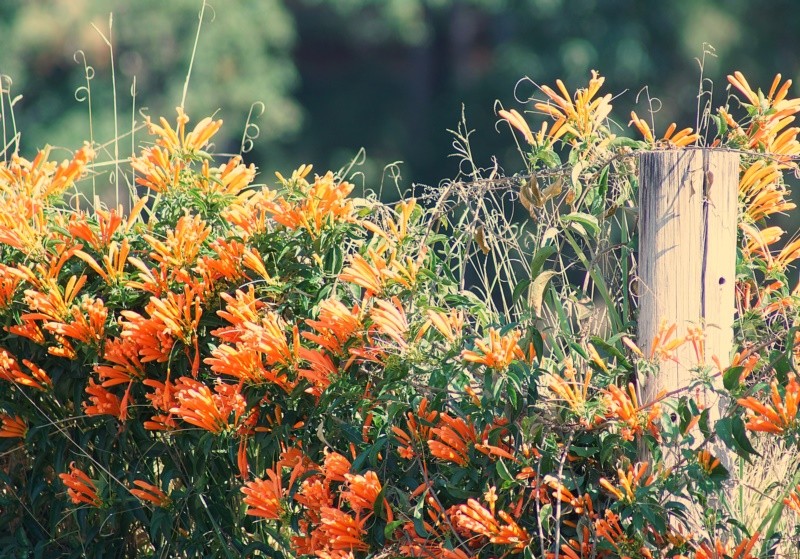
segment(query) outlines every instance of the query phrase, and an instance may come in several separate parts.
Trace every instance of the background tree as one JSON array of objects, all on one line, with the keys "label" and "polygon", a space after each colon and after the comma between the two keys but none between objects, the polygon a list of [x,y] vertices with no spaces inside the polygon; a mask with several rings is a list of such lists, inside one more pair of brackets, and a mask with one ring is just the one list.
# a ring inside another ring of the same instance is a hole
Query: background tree
[{"label": "background tree", "polygon": [[[757,83],[768,82],[779,68],[791,79],[799,75],[796,30],[800,15],[789,0],[775,0],[768,9],[740,0],[680,0],[655,4],[631,0],[393,0],[377,2],[370,0],[243,0],[234,5],[210,3],[201,35],[187,105],[190,115],[218,113],[227,123],[219,148],[237,152],[250,104],[261,100],[265,106],[251,159],[260,167],[291,168],[301,160],[312,160],[323,168],[338,168],[350,161],[362,146],[367,152],[367,176],[376,180],[387,163],[401,160],[404,178],[430,184],[455,173],[448,130],[458,123],[463,102],[470,126],[478,129],[474,144],[480,160],[507,148],[492,131],[497,118],[490,107],[497,98],[510,105],[515,83],[523,76],[545,84],[560,76],[568,86],[584,82],[593,67],[608,75],[609,89],[628,92],[615,102],[617,122],[625,126],[642,83],[649,84],[649,95],[667,100],[658,120],[693,126],[700,72],[695,58],[702,57],[704,43],[713,45],[716,55],[707,57],[703,74],[721,84],[732,69],[740,69]],[[123,2],[92,0],[44,0],[36,3],[13,1],[0,5],[0,72],[14,78],[13,91],[25,96],[15,108],[29,151],[48,141],[73,148],[87,135],[87,106],[74,100],[74,89],[85,85],[84,69],[72,57],[81,48],[97,74],[92,82],[97,140],[113,138],[109,51],[92,24],[107,33],[109,12],[114,12],[114,42],[119,106],[131,109],[129,89],[136,75],[139,107],[148,107],[150,114],[170,114],[180,100],[195,33],[201,0]],[[516,90],[519,98],[528,97],[535,89],[524,82]],[[637,111],[647,112],[646,96],[640,96]],[[716,91],[714,105],[722,104],[724,92]]]}]

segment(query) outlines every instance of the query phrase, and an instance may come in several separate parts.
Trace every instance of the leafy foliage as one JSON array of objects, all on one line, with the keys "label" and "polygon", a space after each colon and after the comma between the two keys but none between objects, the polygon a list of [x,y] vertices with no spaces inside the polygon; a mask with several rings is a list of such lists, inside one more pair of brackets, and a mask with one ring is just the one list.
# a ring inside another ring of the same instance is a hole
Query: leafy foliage
[{"label": "leafy foliage", "polygon": [[[640,118],[632,119],[645,141],[616,138],[606,126],[612,95],[600,93],[604,80],[594,73],[588,87],[571,96],[561,82],[532,105],[549,120],[534,132],[517,110],[499,112],[522,135],[525,177],[470,176],[428,193],[431,205],[409,198],[393,206],[350,196],[353,185],[331,173],[313,176],[306,165],[271,186],[254,184],[256,170],[236,157],[219,162],[205,150],[222,123],[207,117],[190,130],[182,108],[175,122],[146,122],[154,141],[130,160],[130,174],[143,191],[128,208],[70,207],[64,197],[90,169],[94,148],[88,144],[59,166],[45,150],[29,161],[16,154],[0,166],[0,305],[5,333],[0,352],[0,508],[0,543],[9,555],[111,556],[432,557],[455,559],[474,557],[755,557],[758,541],[773,542],[778,509],[759,527],[744,526],[719,495],[733,474],[715,440],[750,459],[756,452],[748,437],[762,430],[797,444],[797,288],[790,292],[787,269],[800,255],[795,248],[770,249],[780,233],[765,226],[765,217],[791,208],[782,178],[800,147],[785,117],[800,109],[777,80],[767,95],[752,91],[739,73],[730,80],[743,96],[744,118],[738,122],[722,109],[715,144],[747,148],[740,189],[742,240],[739,253],[737,352],[730,368],[705,361],[702,329],[680,332],[666,324],[653,347],[640,349],[633,341],[636,318],[629,282],[635,255],[636,151],[697,143],[701,136],[671,127],[659,141]],[[664,399],[643,402],[639,382],[684,345],[695,347],[697,382]],[[731,398],[727,412],[716,422],[695,396],[695,385]],[[515,227],[502,205],[519,198],[531,228]],[[785,487],[786,508],[798,510],[797,478]],[[469,162],[469,134],[459,129],[456,144]],[[524,272],[525,282],[506,281]],[[466,288],[469,273],[480,281]]]}]

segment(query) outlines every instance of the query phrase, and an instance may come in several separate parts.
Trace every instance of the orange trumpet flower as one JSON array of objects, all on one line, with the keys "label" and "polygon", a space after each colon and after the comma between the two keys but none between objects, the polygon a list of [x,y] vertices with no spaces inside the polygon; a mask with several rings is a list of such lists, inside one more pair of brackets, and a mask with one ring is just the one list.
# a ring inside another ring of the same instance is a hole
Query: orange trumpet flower
[{"label": "orange trumpet flower", "polygon": [[89,402],[84,402],[83,407],[87,415],[110,415],[120,420],[124,420],[126,415],[124,412],[120,398],[109,391],[101,385],[95,384],[94,379],[90,379],[85,391],[89,396]]},{"label": "orange trumpet flower", "polygon": [[322,301],[319,305],[318,320],[306,319],[305,323],[317,332],[302,332],[301,337],[318,344],[333,355],[342,356],[347,343],[356,338],[363,329],[360,317],[360,310],[357,304],[351,310],[338,300],[332,298]]},{"label": "orange trumpet flower", "polygon": [[269,520],[278,520],[283,516],[285,511],[283,502],[284,492],[280,475],[271,469],[265,471],[266,479],[257,478],[247,483],[241,488],[241,492],[245,495],[244,502],[248,507],[246,511],[247,515],[255,516]]},{"label": "orange trumpet flower", "polygon": [[461,356],[466,361],[485,365],[496,370],[506,369],[514,359],[526,359],[524,354],[518,343],[522,335],[520,330],[515,329],[502,336],[497,329],[490,328],[488,341],[477,340],[475,344],[476,350],[463,350]]},{"label": "orange trumpet flower", "polygon": [[400,300],[396,297],[393,297],[391,302],[381,300],[377,300],[370,314],[370,317],[378,331],[386,336],[397,344],[401,350],[405,349],[408,345],[406,339],[409,327],[405,311]]},{"label": "orange trumpet flower", "polygon": [[736,400],[739,404],[748,410],[748,421],[746,425],[748,430],[781,434],[797,425],[798,402],[800,402],[800,386],[794,373],[788,373],[788,381],[783,398],[779,393],[777,380],[772,380],[770,397],[771,405],[762,403],[753,396]]},{"label": "orange trumpet flower", "polygon": [[171,502],[171,500],[161,488],[142,480],[136,480],[132,483],[138,488],[129,489],[129,492],[143,502],[150,503],[156,507],[165,508],[169,506]]},{"label": "orange trumpet flower", "polygon": [[639,131],[647,142],[652,144],[657,142],[660,144],[666,144],[672,147],[684,147],[696,142],[701,136],[697,133],[693,133],[692,128],[688,127],[683,129],[675,134],[677,126],[675,123],[671,123],[665,132],[662,138],[656,141],[648,123],[642,119],[638,117],[634,111],[632,111],[629,126],[634,125]]},{"label": "orange trumpet flower", "polygon": [[652,475],[645,476],[650,465],[646,462],[642,462],[628,467],[628,472],[624,472],[620,467],[617,471],[620,484],[616,487],[605,478],[599,479],[599,484],[613,495],[616,499],[630,503],[634,503],[636,499],[635,492],[640,487],[645,487],[652,484],[655,479]]},{"label": "orange trumpet flower", "polygon": [[474,426],[461,418],[454,418],[442,412],[439,416],[439,426],[431,428],[430,432],[433,438],[427,441],[428,446],[433,456],[441,460],[455,463],[465,467],[468,463],[468,455],[469,445],[477,443],[477,437]]},{"label": "orange trumpet flower", "polygon": [[[218,435],[228,429],[237,425],[245,410],[245,399],[240,393],[240,386],[216,384],[213,395],[208,386],[191,378],[183,376],[177,380],[174,387],[174,397],[177,404],[168,410],[188,423]],[[228,424],[231,412],[235,415],[233,425]]]},{"label": "orange trumpet flower", "polygon": [[102,501],[97,493],[97,488],[94,481],[87,476],[84,472],[76,467],[74,461],[70,465],[70,473],[59,473],[59,477],[68,489],[67,493],[74,504],[78,505],[83,503],[98,508],[102,506]]},{"label": "orange trumpet flower", "polygon": [[371,512],[380,493],[381,493],[382,487],[377,475],[374,471],[369,471],[364,475],[344,474],[347,489],[341,492],[341,496],[345,499],[352,509],[358,514],[365,510]]},{"label": "orange trumpet flower", "polygon": [[323,464],[322,471],[325,477],[328,482],[343,482],[345,481],[351,467],[351,463],[346,457],[339,453],[335,452],[330,452],[326,454]]},{"label": "orange trumpet flower", "polygon": [[0,348],[0,379],[15,383],[23,386],[27,386],[41,391],[45,391],[53,387],[52,381],[47,373],[42,369],[27,359],[22,359],[22,364],[29,369],[30,374],[26,373],[21,369],[17,360],[13,355],[6,350]]},{"label": "orange trumpet flower", "polygon": [[24,439],[27,433],[28,427],[24,419],[19,416],[13,416],[4,413],[0,413],[0,438],[20,438]]},{"label": "orange trumpet flower", "polygon": [[573,99],[560,79],[556,81],[560,94],[547,86],[542,86],[541,91],[548,97],[550,102],[546,103],[539,102],[534,105],[536,109],[555,118],[558,122],[563,119],[570,128],[570,132],[578,139],[586,142],[604,122],[612,108],[611,102],[612,96],[611,94],[595,98],[605,80],[593,69],[588,88],[577,89]]},{"label": "orange trumpet flower", "polygon": [[366,533],[366,523],[371,515],[353,517],[337,508],[329,507],[321,507],[321,525],[318,529],[331,550],[356,551],[367,551],[370,545],[362,540]]}]

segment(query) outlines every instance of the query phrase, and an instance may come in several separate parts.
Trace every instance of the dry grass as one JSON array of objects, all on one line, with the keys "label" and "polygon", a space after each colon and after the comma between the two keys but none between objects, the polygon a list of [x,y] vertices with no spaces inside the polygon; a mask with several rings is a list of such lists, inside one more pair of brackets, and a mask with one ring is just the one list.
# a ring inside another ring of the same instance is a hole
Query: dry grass
[{"label": "dry grass", "polygon": [[[796,447],[788,446],[782,441],[774,437],[752,437],[751,441],[763,458],[755,458],[751,465],[739,460],[735,463],[732,477],[736,480],[733,490],[733,498],[734,516],[738,517],[745,526],[755,531],[769,515],[773,506],[784,499],[788,483],[800,469],[800,463]],[[783,536],[776,549],[774,557],[800,559],[800,515],[785,508],[777,526],[777,531]]]}]

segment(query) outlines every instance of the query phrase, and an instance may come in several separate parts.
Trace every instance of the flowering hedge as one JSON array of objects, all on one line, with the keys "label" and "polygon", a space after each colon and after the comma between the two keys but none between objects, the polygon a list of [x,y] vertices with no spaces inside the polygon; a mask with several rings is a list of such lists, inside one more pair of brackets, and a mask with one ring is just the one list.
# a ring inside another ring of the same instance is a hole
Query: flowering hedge
[{"label": "flowering hedge", "polygon": [[[800,255],[798,240],[773,251],[783,232],[764,219],[792,208],[782,176],[800,150],[789,117],[800,110],[778,78],[767,95],[753,91],[738,72],[730,81],[743,96],[744,117],[737,123],[726,108],[716,113],[716,144],[748,149],[742,172],[737,335],[738,350],[730,368],[706,367],[700,327],[685,334],[668,325],[646,356],[632,340],[636,323],[622,319],[604,336],[556,337],[543,319],[542,305],[559,309],[557,299],[543,302],[536,289],[561,262],[552,250],[539,259],[523,313],[510,320],[462,285],[458,236],[447,212],[407,199],[393,206],[350,196],[354,185],[330,173],[313,176],[308,165],[270,185],[254,185],[256,170],[235,157],[219,163],[206,149],[222,122],[204,118],[192,130],[180,108],[176,124],[146,122],[154,141],[129,163],[140,192],[129,209],[67,205],[64,196],[92,167],[93,149],[88,144],[63,164],[52,163],[46,149],[30,161],[15,154],[0,165],[0,307],[4,333],[0,349],[0,545],[12,555],[107,556],[435,557],[445,559],[480,557],[640,557],[746,558],[759,556],[759,528],[744,526],[716,498],[731,474],[718,457],[717,439],[745,457],[755,452],[744,430],[770,433],[794,445],[798,438],[798,289],[789,287],[788,268]],[[671,128],[657,141],[645,121],[632,115],[644,141],[615,138],[606,125],[611,96],[597,97],[603,79],[597,76],[573,97],[560,82],[534,107],[548,117],[536,134],[516,110],[499,112],[521,135],[529,172],[556,172],[562,155],[569,158],[573,180],[525,181],[517,195],[531,216],[547,207],[560,219],[556,234],[571,236],[576,258],[599,237],[601,220],[635,204],[636,183],[629,156],[637,150],[697,143],[698,133]],[[639,402],[637,376],[656,369],[684,343],[696,347],[698,382],[733,398],[717,429],[689,390],[659,402]],[[785,507],[800,511],[796,479],[786,485]],[[695,504],[715,512],[693,523],[689,509]],[[674,449],[681,458],[666,465],[663,448]]]}]

